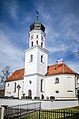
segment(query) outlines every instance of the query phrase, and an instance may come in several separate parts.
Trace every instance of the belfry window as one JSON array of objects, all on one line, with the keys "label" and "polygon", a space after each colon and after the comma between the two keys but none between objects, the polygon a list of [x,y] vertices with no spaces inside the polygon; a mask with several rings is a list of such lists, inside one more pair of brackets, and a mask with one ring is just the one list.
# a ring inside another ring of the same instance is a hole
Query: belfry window
[{"label": "belfry window", "polygon": [[59,78],[55,78],[55,83],[59,83]]},{"label": "belfry window", "polygon": [[38,35],[35,37],[38,38]]},{"label": "belfry window", "polygon": [[31,47],[33,47],[33,40],[31,43]]},{"label": "belfry window", "polygon": [[43,55],[41,55],[41,61],[43,64]]},{"label": "belfry window", "polygon": [[41,47],[43,47],[43,42],[41,42]]},{"label": "belfry window", "polygon": [[37,46],[38,44],[38,39],[36,42]]},{"label": "belfry window", "polygon": [[33,62],[33,55],[31,53],[30,58],[30,62]]}]

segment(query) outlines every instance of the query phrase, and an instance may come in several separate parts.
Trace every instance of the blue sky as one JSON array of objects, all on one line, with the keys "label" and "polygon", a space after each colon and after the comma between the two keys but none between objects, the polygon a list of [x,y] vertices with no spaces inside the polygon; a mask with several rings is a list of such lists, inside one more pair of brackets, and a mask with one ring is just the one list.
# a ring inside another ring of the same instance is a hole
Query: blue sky
[{"label": "blue sky", "polygon": [[39,21],[45,26],[46,30],[46,47],[49,51],[49,60],[48,65],[55,64],[58,59],[64,58],[64,62],[70,66],[73,70],[79,73],[79,28],[79,0],[0,0],[0,72],[6,65],[11,66],[12,71],[17,70],[15,69],[23,68],[24,66],[24,51],[27,47],[28,49],[28,37],[29,27],[35,20],[36,22],[36,10],[40,11],[39,12]]}]

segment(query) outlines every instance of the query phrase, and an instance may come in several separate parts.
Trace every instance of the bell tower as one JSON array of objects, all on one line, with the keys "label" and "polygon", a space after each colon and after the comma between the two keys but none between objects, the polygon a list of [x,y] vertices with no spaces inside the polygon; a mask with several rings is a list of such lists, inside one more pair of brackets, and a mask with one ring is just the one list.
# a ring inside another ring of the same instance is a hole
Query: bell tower
[{"label": "bell tower", "polygon": [[29,40],[29,47],[34,47],[32,46],[38,45],[44,48],[45,46],[45,28],[41,23],[37,21],[38,22],[34,22],[31,26],[30,24],[30,28],[29,37],[30,35]]},{"label": "bell tower", "polygon": [[[49,50],[45,49],[45,28],[38,20],[38,13],[37,15],[37,21],[30,25],[29,40],[29,48],[25,50],[25,67],[24,82],[24,92],[28,98],[30,95],[30,98],[35,99],[33,98],[37,97],[41,98],[41,95],[45,95],[41,93],[44,93],[44,80],[45,75],[47,72],[48,56],[48,51]],[[28,93],[31,92],[31,94]],[[41,86],[42,84],[43,86]]]}]

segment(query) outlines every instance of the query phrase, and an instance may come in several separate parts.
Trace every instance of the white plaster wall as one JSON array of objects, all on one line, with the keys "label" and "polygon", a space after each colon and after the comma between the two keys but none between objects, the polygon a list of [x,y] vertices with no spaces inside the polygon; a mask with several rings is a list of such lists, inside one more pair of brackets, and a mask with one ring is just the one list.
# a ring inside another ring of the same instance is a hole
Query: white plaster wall
[{"label": "white plaster wall", "polygon": [[[44,76],[38,76],[38,80],[37,87],[37,96],[40,97],[41,100],[42,94],[44,95],[44,87],[45,89],[44,84]],[[41,80],[43,80],[42,85],[42,93],[41,90]],[[38,94],[39,94],[39,95],[38,96]]]},{"label": "white plaster wall", "polygon": [[[32,76],[24,77],[24,92],[27,97],[28,95],[28,91],[31,90],[32,92],[32,99],[34,99],[34,97],[40,97],[41,99],[41,88],[40,90],[41,84],[41,79],[45,79],[41,76],[33,75],[35,76]],[[29,81],[33,82],[30,84]]]},{"label": "white plaster wall", "polygon": [[[64,97],[62,98],[67,97],[75,97],[75,76],[71,74],[59,74],[61,75],[57,75],[47,76],[45,80],[45,93],[46,97],[48,97],[53,96],[57,98],[57,97],[61,97],[59,98]],[[59,78],[59,83],[55,83],[55,78],[59,77],[57,78]],[[54,91],[58,90],[60,92],[58,94]],[[72,91],[73,92],[68,92],[68,91]]]},{"label": "white plaster wall", "polygon": [[[38,50],[37,53],[38,51],[37,56],[37,60],[38,58],[37,63],[37,72],[44,75],[47,73],[47,69],[48,61],[48,53],[45,52],[40,50],[39,48]],[[41,55],[43,55],[43,62],[41,62]]]},{"label": "white plaster wall", "polygon": [[[18,97],[18,91],[17,86],[20,85],[21,89],[20,87],[19,93],[19,97],[20,99],[23,93],[23,87],[24,83],[23,80],[18,80],[14,81],[6,82],[5,89],[5,96],[11,97],[10,96]],[[16,92],[14,92],[14,84],[16,81]],[[8,85],[9,82],[9,87]]]},{"label": "white plaster wall", "polygon": [[[28,96],[28,92],[30,90],[32,91],[32,98],[34,98],[35,96],[39,95],[38,88],[39,88],[39,82],[38,82],[38,79],[36,75],[35,76],[29,76],[29,77],[26,77],[24,78],[24,92],[26,94],[26,96]],[[31,84],[28,82],[31,81]],[[38,85],[37,84],[38,83]],[[38,87],[37,87],[38,86]],[[37,92],[38,92],[38,93]]]}]

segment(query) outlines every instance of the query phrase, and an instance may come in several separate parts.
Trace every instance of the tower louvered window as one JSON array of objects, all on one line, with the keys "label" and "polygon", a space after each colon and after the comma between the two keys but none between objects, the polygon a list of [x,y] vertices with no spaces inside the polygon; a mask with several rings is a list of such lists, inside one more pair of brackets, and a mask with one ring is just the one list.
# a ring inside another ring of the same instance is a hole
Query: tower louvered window
[{"label": "tower louvered window", "polygon": [[43,42],[41,42],[41,47],[43,47]]},{"label": "tower louvered window", "polygon": [[31,43],[31,47],[33,47],[33,40]]},{"label": "tower louvered window", "polygon": [[38,39],[36,42],[37,46],[38,44]]}]

